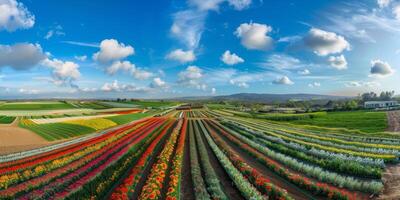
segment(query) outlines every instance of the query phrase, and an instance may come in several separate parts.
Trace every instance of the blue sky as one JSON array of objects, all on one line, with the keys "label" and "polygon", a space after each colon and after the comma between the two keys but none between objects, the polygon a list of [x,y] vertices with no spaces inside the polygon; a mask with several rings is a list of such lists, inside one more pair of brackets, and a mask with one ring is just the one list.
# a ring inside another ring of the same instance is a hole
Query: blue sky
[{"label": "blue sky", "polygon": [[394,90],[399,93],[400,21],[400,2],[393,0],[337,1],[319,0],[286,1],[232,0],[131,1],[126,0],[116,1],[100,0],[95,2],[87,0],[75,1],[64,1],[0,0],[0,98],[46,98],[50,97],[91,98],[123,97],[156,98],[186,96],[222,95],[243,92],[272,93],[311,93],[341,95],[355,95],[367,91]]}]

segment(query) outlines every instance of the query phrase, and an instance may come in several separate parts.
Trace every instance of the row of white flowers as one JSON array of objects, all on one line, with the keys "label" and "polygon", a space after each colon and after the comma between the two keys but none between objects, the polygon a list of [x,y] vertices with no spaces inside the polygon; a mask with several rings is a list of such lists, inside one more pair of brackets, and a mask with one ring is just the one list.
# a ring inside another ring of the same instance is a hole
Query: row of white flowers
[{"label": "row of white flowers", "polygon": [[233,181],[239,190],[246,199],[256,200],[260,200],[267,199],[266,197],[262,196],[258,190],[244,177],[238,169],[234,167],[234,166],[229,159],[219,148],[215,143],[210,136],[202,123],[200,123],[200,126],[211,148],[227,173]]},{"label": "row of white flowers", "polygon": [[306,175],[314,178],[320,181],[330,183],[339,187],[344,187],[353,190],[357,190],[367,192],[378,193],[382,189],[383,185],[381,181],[373,181],[369,180],[367,181],[359,179],[354,177],[348,176],[344,176],[334,172],[329,171],[319,167],[304,163],[296,159],[286,155],[278,153],[259,144],[241,135],[234,131],[227,128],[231,134],[238,138],[242,141],[261,152],[267,156],[286,165],[293,169]]}]

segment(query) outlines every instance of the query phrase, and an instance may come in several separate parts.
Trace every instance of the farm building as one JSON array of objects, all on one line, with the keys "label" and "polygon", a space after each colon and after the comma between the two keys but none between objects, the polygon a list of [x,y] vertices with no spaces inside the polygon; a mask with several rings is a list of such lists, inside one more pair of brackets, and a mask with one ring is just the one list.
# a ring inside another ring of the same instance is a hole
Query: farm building
[{"label": "farm building", "polygon": [[387,108],[399,106],[398,102],[396,101],[368,101],[364,103],[364,107],[369,109],[378,108]]}]

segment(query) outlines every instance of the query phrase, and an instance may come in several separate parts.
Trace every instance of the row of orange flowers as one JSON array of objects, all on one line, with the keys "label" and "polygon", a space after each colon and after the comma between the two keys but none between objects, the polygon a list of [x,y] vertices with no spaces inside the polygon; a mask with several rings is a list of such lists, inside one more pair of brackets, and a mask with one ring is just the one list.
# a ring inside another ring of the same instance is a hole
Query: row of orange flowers
[{"label": "row of orange flowers", "polygon": [[183,163],[183,159],[185,142],[187,131],[187,119],[185,119],[182,127],[180,136],[176,150],[175,156],[173,162],[172,170],[170,174],[170,180],[166,199],[169,200],[173,200],[180,199],[180,191],[181,175]]},{"label": "row of orange flowers", "polygon": [[176,128],[171,135],[166,144],[164,148],[159,155],[156,162],[152,167],[150,175],[148,177],[139,197],[139,199],[143,200],[154,199],[159,199],[161,196],[161,191],[164,186],[164,182],[168,171],[170,167],[169,165],[174,152],[175,147],[180,133],[180,129],[182,126],[182,119]]}]

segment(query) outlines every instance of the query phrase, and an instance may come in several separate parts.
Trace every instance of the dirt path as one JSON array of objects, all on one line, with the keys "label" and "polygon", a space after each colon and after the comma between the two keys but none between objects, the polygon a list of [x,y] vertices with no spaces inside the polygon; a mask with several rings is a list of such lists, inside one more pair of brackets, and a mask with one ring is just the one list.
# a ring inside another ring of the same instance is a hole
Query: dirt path
[{"label": "dirt path", "polygon": [[383,174],[383,178],[382,178],[384,185],[384,189],[377,199],[380,200],[396,200],[400,199],[400,165],[390,165],[392,166],[388,166]]},{"label": "dirt path", "polygon": [[11,124],[4,124],[0,125],[0,155],[12,153],[29,150],[42,147],[47,146],[54,143],[49,142],[44,139],[38,135],[29,130],[18,127],[19,119],[15,119]]},{"label": "dirt path", "polygon": [[388,128],[387,130],[393,132],[400,132],[400,111],[389,111],[388,113],[387,111]]},{"label": "dirt path", "polygon": [[[225,192],[229,199],[236,199],[234,200],[244,199],[241,194],[239,190],[235,187],[233,182],[232,181],[229,177],[229,176],[219,162],[217,158],[213,152],[206,139],[203,132],[201,130],[196,134],[200,134],[204,144],[205,144],[208,154],[210,162],[216,173],[220,182],[224,189],[223,191]],[[197,126],[197,123],[194,124]]]}]

